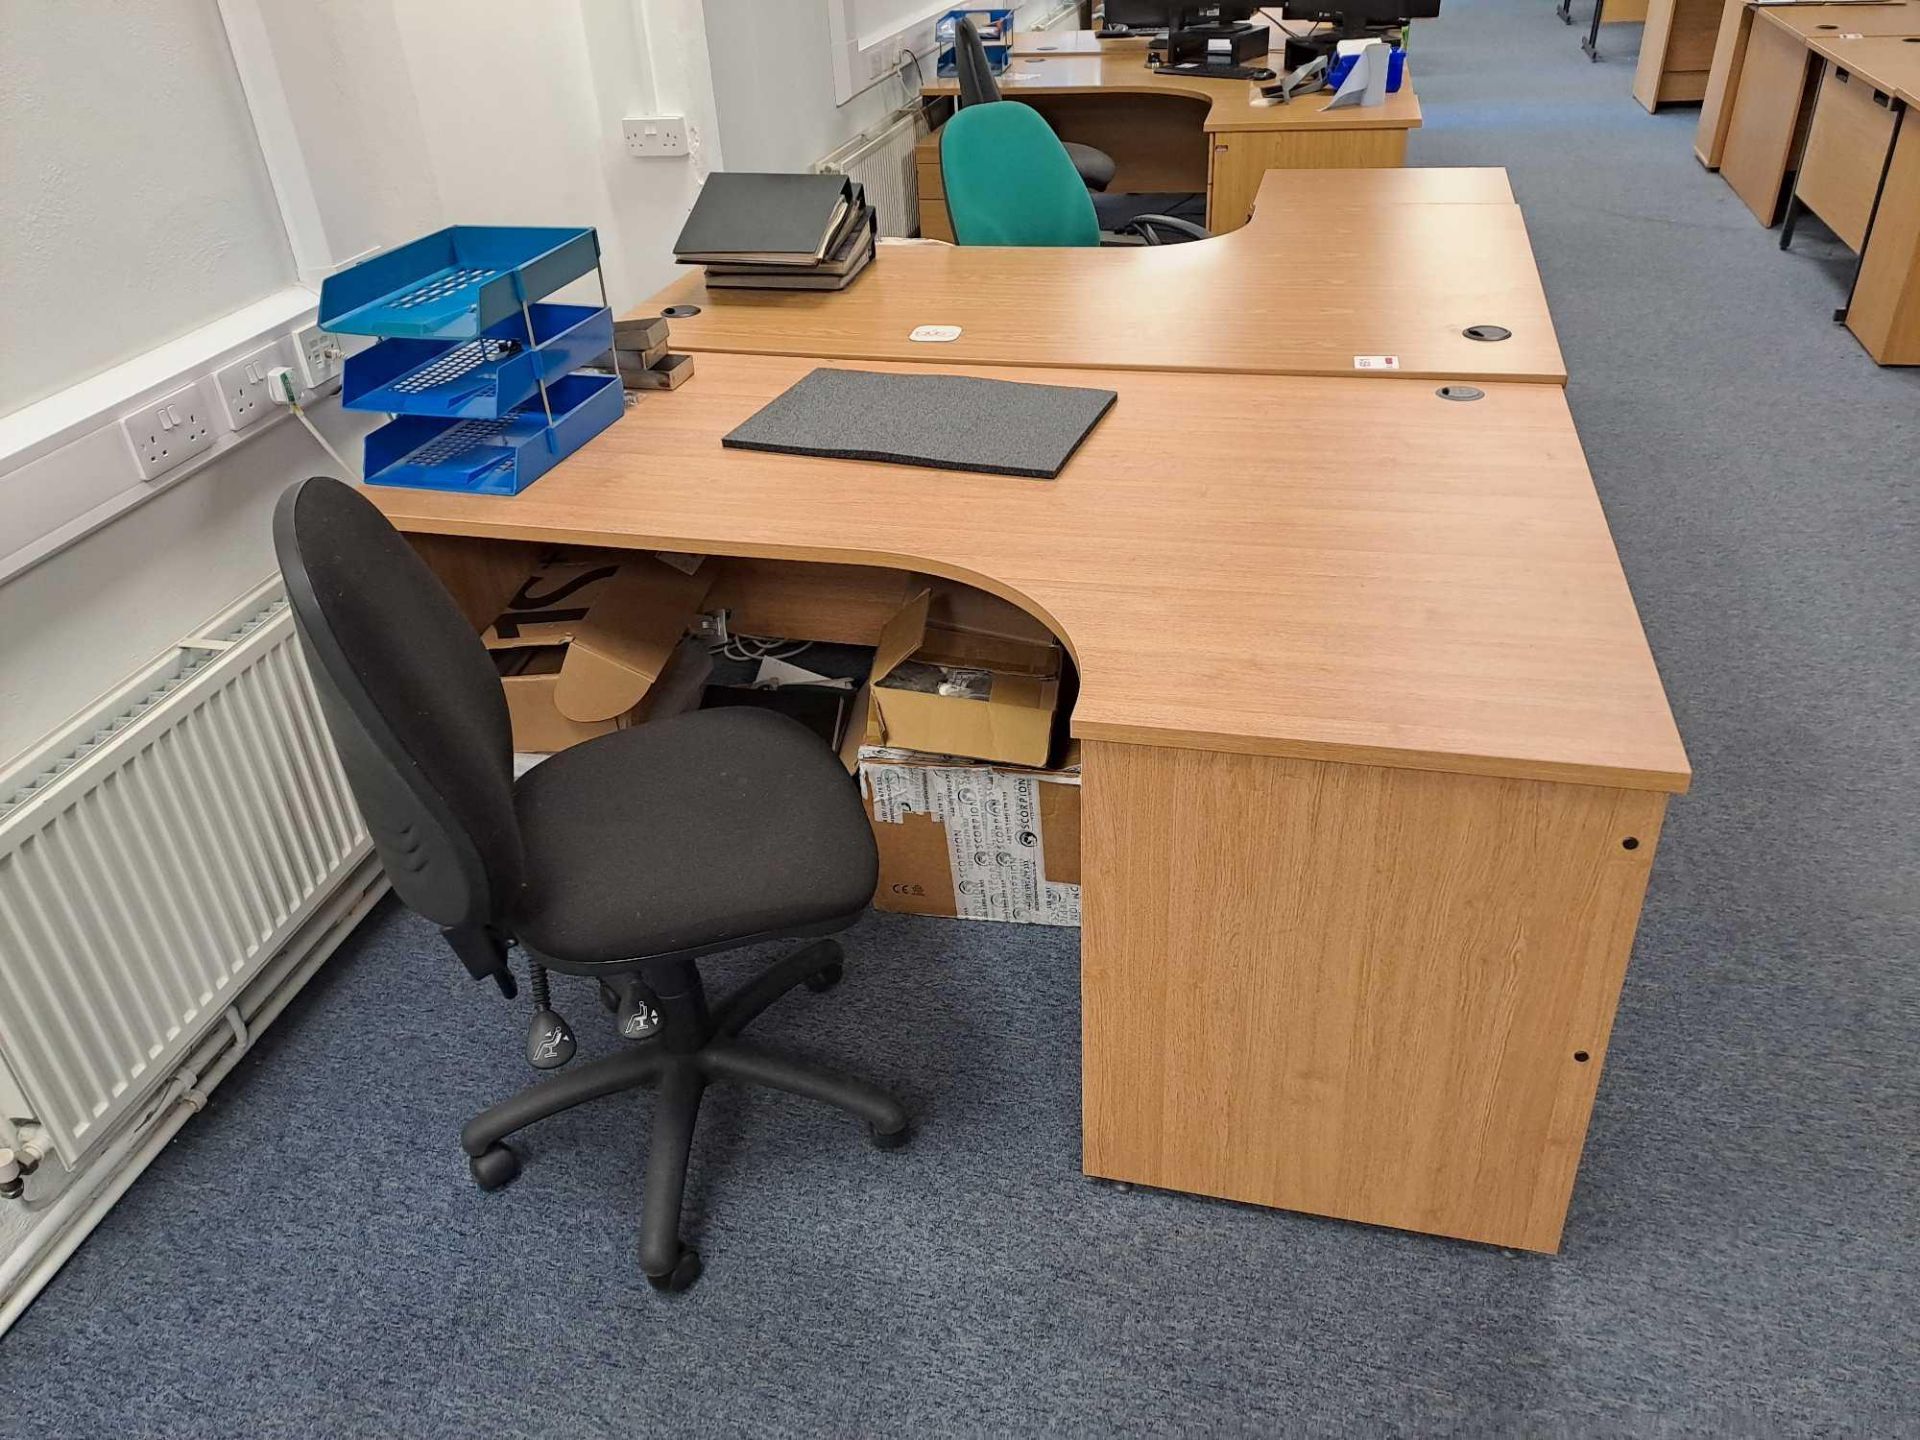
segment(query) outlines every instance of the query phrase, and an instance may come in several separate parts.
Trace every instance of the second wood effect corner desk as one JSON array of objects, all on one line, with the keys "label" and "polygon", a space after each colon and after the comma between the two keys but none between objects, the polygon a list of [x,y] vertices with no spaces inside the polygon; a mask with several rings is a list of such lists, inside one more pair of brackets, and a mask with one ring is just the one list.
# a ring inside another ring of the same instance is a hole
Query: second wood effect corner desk
[{"label": "second wood effect corner desk", "polygon": [[[1273,172],[1264,178],[1250,224],[1226,235],[1184,245],[1073,250],[891,245],[847,291],[822,293],[709,289],[697,267],[657,297],[662,304],[694,305],[701,313],[671,322],[674,348],[921,362],[1086,366],[1352,376],[1358,357],[1392,357],[1396,374],[1460,380],[1505,379],[1564,384],[1567,374],[1522,215],[1500,169],[1390,170]],[[925,344],[908,338],[922,324],[959,325],[962,334],[950,344]],[[1468,337],[1475,326],[1498,326],[1511,336],[1493,343]]]},{"label": "second wood effect corner desk", "polygon": [[1489,381],[1477,403],[1451,403],[1431,380],[944,364],[955,373],[1111,388],[1119,399],[1053,482],[725,449],[719,437],[831,356],[708,352],[680,390],[645,394],[623,420],[516,498],[373,490],[378,504],[456,584],[501,547],[580,544],[908,569],[975,586],[1023,608],[1062,638],[1081,675],[1072,725],[1083,752],[1083,1168],[1099,1176],[1539,1251],[1557,1248],[1668,794],[1687,788],[1689,768],[1559,385]]},{"label": "second wood effect corner desk", "polygon": [[[1423,120],[1410,62],[1402,87],[1380,106],[1327,110],[1330,92],[1300,97],[1285,105],[1256,105],[1260,87],[1255,82],[1159,74],[1144,65],[1145,48],[1135,45],[1094,54],[1018,55],[998,81],[1004,98],[1028,104],[1040,111],[1063,137],[1111,154],[1117,165],[1111,193],[1206,193],[1207,228],[1220,235],[1245,223],[1263,177],[1271,169],[1397,167],[1404,163],[1407,133]],[[938,129],[916,149],[922,235],[952,240],[940,163]],[[930,98],[958,95],[957,82],[948,80],[924,87]]]}]

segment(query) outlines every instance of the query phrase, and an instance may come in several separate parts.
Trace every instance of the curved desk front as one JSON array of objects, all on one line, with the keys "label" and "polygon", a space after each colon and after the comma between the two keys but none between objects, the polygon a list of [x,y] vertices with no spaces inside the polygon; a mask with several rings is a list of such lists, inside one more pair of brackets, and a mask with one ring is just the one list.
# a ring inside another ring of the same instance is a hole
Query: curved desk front
[{"label": "curved desk front", "polygon": [[456,572],[497,542],[567,543],[891,566],[967,581],[1028,609],[1071,647],[1082,681],[1072,727],[1083,743],[1084,1168],[1096,1175],[1525,1248],[1556,1248],[1668,793],[1686,788],[1689,769],[1559,388],[1493,384],[1479,402],[1448,402],[1422,381],[969,368],[967,373],[1109,387],[1120,399],[1054,482],[727,450],[719,438],[820,361],[713,353],[680,391],[645,395],[624,420],[518,497],[503,499],[396,490],[369,491],[402,530],[437,536],[428,553]]},{"label": "curved desk front", "polygon": [[[694,304],[701,313],[671,321],[671,348],[920,362],[1043,365],[1282,374],[1420,376],[1467,381],[1518,380],[1565,384],[1566,370],[1523,218],[1499,170],[1400,170],[1369,179],[1363,172],[1268,173],[1250,224],[1227,235],[1182,245],[1088,249],[1012,249],[901,244],[883,246],[870,267],[842,292],[710,289],[698,266],[640,308]],[[960,325],[961,337],[944,345],[912,341],[916,326]],[[1501,326],[1512,338],[1488,343],[1465,334],[1473,326]],[[1393,357],[1394,370],[1357,370],[1360,358]]]}]

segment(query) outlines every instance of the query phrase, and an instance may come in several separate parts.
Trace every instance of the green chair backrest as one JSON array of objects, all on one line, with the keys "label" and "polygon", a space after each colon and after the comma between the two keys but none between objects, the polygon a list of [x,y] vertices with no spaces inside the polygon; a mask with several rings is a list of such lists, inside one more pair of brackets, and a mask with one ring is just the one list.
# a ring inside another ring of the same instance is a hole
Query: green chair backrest
[{"label": "green chair backrest", "polygon": [[941,162],[946,198],[955,237],[961,245],[1059,247],[1097,247],[1100,243],[1099,225],[1086,186],[1060,141],[1037,111],[1019,102],[1004,101],[961,108],[942,129]]}]

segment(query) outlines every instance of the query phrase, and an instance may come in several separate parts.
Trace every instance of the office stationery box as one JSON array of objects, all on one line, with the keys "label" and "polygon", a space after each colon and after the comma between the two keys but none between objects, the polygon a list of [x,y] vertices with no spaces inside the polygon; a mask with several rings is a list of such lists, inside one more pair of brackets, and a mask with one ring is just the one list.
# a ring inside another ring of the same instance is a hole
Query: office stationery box
[{"label": "office stationery box", "polygon": [[859,752],[860,785],[879,853],[879,877],[874,900],[875,908],[898,913],[1067,926],[1080,924],[1080,776],[1075,755],[1067,768],[1050,771],[979,764],[870,745]]},{"label": "office stationery box", "polygon": [[918,590],[884,627],[876,649],[871,684],[869,738],[890,748],[1036,767],[1047,765],[1059,698],[1062,655],[1056,643],[933,624],[929,617],[934,591],[929,587]]},{"label": "office stationery box", "polygon": [[681,644],[712,580],[704,564],[688,572],[649,555],[550,562],[528,576],[481,637],[496,662],[508,704],[515,750],[546,754],[660,715],[697,707],[704,680],[705,646]]}]

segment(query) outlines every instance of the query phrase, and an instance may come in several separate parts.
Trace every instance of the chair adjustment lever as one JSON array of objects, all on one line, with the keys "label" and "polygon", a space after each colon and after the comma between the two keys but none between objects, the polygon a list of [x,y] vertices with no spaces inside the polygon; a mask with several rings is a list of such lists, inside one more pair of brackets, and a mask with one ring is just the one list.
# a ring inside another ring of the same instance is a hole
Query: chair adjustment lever
[{"label": "chair adjustment lever", "polygon": [[552,1008],[547,969],[533,962],[530,966],[530,986],[535,1007],[528,1029],[527,1056],[530,1066],[539,1070],[557,1069],[568,1063],[577,1052],[577,1042],[568,1022]]},{"label": "chair adjustment lever", "polygon": [[637,975],[621,975],[602,982],[602,997],[608,1008],[615,1011],[619,1032],[624,1038],[636,1040],[649,1039],[659,1031],[662,1021],[658,997]]}]

